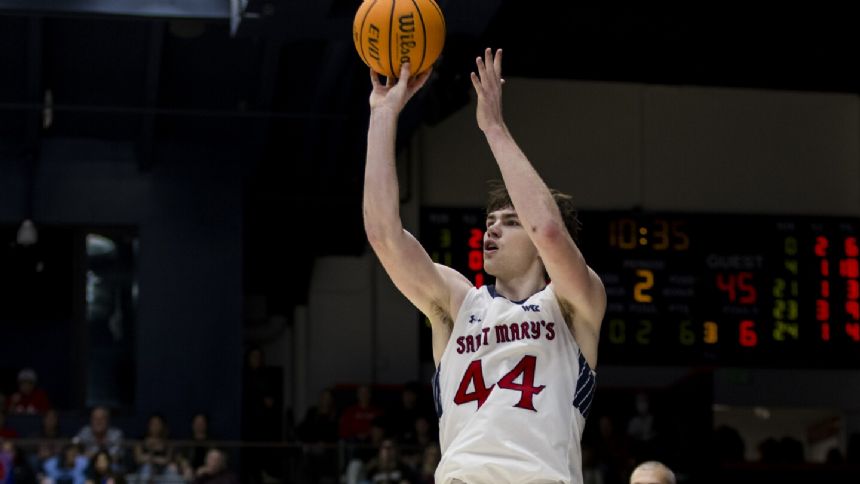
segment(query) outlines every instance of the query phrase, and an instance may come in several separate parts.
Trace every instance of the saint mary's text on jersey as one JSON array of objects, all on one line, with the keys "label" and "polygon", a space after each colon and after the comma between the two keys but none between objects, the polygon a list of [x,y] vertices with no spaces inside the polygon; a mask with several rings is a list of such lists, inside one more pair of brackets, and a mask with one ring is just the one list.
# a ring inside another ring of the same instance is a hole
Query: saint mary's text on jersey
[{"label": "saint mary's text on jersey", "polygon": [[552,341],[555,337],[555,322],[539,321],[524,321],[520,323],[498,324],[492,328],[488,327],[481,328],[481,334],[460,336],[457,341],[457,354],[472,353],[477,351],[483,346],[489,346],[491,338],[493,344],[500,344],[523,340],[538,340],[542,338]]}]

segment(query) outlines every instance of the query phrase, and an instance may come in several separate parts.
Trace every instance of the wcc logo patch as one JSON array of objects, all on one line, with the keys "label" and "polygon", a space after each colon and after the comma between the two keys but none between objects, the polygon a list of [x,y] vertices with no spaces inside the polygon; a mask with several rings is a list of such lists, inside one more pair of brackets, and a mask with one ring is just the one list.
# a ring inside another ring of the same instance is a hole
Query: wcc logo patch
[{"label": "wcc logo patch", "polygon": [[540,310],[539,305],[533,305],[522,305],[523,310],[527,312],[531,311],[534,312],[539,312]]}]

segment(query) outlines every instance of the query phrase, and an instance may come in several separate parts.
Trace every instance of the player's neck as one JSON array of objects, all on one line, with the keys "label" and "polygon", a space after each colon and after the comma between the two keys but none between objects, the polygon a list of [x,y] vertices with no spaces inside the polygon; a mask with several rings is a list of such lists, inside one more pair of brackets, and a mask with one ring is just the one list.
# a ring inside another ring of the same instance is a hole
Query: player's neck
[{"label": "player's neck", "polygon": [[541,290],[547,285],[541,273],[541,276],[530,275],[526,275],[516,278],[511,278],[505,279],[497,277],[495,284],[496,293],[512,301],[523,301]]}]

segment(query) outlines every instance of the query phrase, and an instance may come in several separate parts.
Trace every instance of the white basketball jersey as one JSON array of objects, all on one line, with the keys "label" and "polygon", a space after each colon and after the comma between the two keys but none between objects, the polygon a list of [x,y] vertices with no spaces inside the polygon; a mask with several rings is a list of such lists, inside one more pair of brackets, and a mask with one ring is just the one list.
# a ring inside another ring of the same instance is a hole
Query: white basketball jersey
[{"label": "white basketball jersey", "polygon": [[593,395],[595,375],[586,362],[565,321],[551,285],[521,302],[513,302],[496,294],[492,285],[469,291],[455,320],[451,335],[433,382],[437,411],[440,415],[440,438],[442,457],[435,474],[437,484],[447,484],[460,481],[470,484],[533,483],[582,483],[580,439]]}]

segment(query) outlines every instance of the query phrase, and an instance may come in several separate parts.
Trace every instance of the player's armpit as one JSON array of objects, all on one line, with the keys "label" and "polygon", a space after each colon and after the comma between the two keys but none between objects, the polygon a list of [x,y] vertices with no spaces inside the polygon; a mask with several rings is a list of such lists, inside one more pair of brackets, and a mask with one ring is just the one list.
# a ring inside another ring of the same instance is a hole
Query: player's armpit
[{"label": "player's armpit", "polygon": [[592,284],[588,285],[586,294],[579,294],[576,303],[572,301],[563,289],[559,290],[556,280],[552,282],[555,295],[567,323],[574,337],[584,356],[592,368],[596,368],[597,360],[597,350],[602,322],[606,307],[606,295],[604,287],[598,276],[588,267],[589,276],[593,280]]},{"label": "player's armpit", "polygon": [[606,296],[603,284],[599,277],[587,264],[581,252],[569,234],[562,226],[548,230],[540,236],[532,237],[544,266],[553,284],[555,294],[561,300],[567,301],[578,316],[595,325],[598,332],[606,307]]},{"label": "player's armpit", "polygon": [[[460,303],[471,285],[466,278],[448,267],[435,264],[421,245],[408,231],[402,230],[400,235],[381,240],[372,240],[371,245],[387,273],[395,285],[417,309],[427,316],[433,324],[444,324],[455,317]],[[452,304],[458,305],[452,311]]]},{"label": "player's armpit", "polygon": [[436,263],[436,268],[445,280],[449,290],[449,297],[446,305],[442,309],[446,309],[450,320],[450,324],[453,325],[454,320],[457,316],[467,293],[470,289],[474,287],[470,280],[458,271],[447,266]]}]

